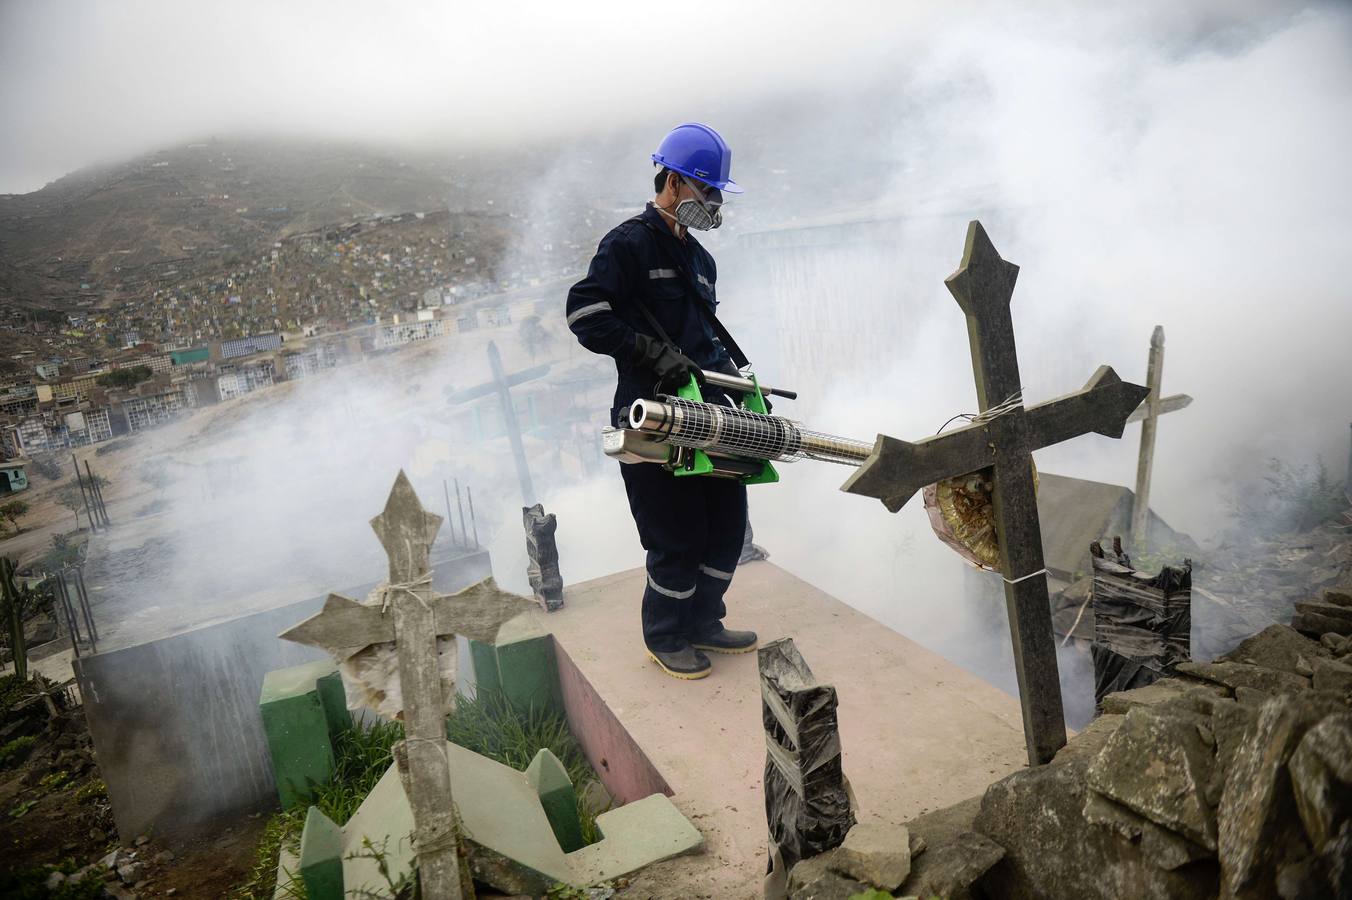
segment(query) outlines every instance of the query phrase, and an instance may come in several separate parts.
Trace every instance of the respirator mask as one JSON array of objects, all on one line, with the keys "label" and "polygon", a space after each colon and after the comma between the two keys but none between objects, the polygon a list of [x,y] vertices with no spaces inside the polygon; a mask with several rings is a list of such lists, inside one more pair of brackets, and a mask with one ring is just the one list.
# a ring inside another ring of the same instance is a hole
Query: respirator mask
[{"label": "respirator mask", "polygon": [[693,230],[705,231],[718,228],[722,223],[721,208],[723,200],[721,191],[715,187],[698,184],[681,175],[681,181],[695,194],[695,198],[683,199],[676,205],[674,215],[668,214],[679,224]]}]

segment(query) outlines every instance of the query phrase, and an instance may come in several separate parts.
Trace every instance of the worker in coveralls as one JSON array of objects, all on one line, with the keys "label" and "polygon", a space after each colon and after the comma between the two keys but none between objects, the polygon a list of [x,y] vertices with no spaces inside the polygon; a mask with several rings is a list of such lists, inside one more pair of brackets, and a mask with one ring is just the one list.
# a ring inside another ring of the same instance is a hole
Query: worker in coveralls
[{"label": "worker in coveralls", "polygon": [[[742,192],[730,178],[731,151],[717,132],[705,125],[687,122],[670,131],[654,154],[656,195],[641,214],[618,225],[602,239],[585,277],[569,290],[566,323],[586,349],[613,357],[619,375],[610,424],[628,428],[628,410],[634,400],[674,391],[704,370],[739,373],[715,325],[717,271],[713,258],[690,231],[718,228],[724,195]],[[741,554],[747,517],[746,487],[737,480],[703,476],[678,478],[657,464],[621,464],[620,470],[641,542],[647,553],[647,579],[642,601],[642,630],[648,654],[666,673],[685,680],[706,677],[712,665],[704,652],[743,653],[756,648],[756,633],[724,628],[725,596]],[[731,399],[705,389],[705,400],[731,405]]]}]

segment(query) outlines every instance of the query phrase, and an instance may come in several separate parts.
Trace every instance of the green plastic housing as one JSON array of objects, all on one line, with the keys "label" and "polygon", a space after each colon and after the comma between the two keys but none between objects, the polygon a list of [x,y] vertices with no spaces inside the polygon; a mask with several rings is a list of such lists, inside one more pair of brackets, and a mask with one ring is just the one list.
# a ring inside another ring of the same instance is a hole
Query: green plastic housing
[{"label": "green plastic housing", "polygon": [[[689,460],[685,465],[673,466],[672,471],[678,477],[710,474],[714,467],[704,450],[692,449],[689,455]],[[769,461],[761,461],[760,471],[740,478],[742,483],[748,485],[775,483],[779,481],[778,473]],[[764,398],[754,375],[746,375],[755,385],[754,392],[745,396],[741,404],[742,408],[748,411],[761,414],[768,414]],[[699,384],[692,375],[689,382],[677,391],[677,397],[697,402],[705,402]]]}]

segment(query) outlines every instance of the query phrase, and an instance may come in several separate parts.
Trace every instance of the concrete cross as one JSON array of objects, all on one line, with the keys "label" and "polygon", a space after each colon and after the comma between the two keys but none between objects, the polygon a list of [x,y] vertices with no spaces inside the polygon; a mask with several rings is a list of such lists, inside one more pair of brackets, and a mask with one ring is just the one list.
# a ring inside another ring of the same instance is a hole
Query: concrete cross
[{"label": "concrete cross", "polygon": [[1109,366],[1101,367],[1081,391],[1025,409],[1023,404],[1010,307],[1018,266],[1001,259],[978,221],[969,224],[961,267],[944,282],[966,315],[981,416],[970,425],[911,443],[879,434],[870,458],[841,487],[848,492],[879,498],[890,511],[896,512],[921,488],[947,478],[987,469],[992,470],[994,523],[1002,553],[1002,568],[1028,757],[1033,766],[1048,761],[1065,742],[1065,729],[1031,461],[1031,451],[1089,432],[1120,438],[1127,417],[1148,393],[1146,388],[1121,381]]},{"label": "concrete cross", "polygon": [[1185,408],[1193,401],[1190,396],[1181,394],[1160,398],[1164,352],[1164,327],[1156,325],[1152,335],[1148,360],[1147,379],[1148,396],[1127,419],[1128,424],[1138,421],[1143,423],[1133,506],[1131,533],[1133,543],[1142,549],[1147,543],[1149,500],[1158,416]]},{"label": "concrete cross", "polygon": [[396,755],[415,820],[414,846],[417,852],[423,897],[457,900],[461,897],[458,843],[448,760],[446,754],[445,697],[443,697],[437,643],[439,637],[459,634],[492,644],[502,623],[536,606],[530,600],[500,591],[489,578],[455,595],[441,595],[432,590],[429,552],[443,518],[425,511],[404,472],[400,470],[383,512],[370,521],[390,560],[386,608],[365,605],[332,593],[320,612],[280,635],[284,639],[323,648],[342,660],[372,643],[395,642],[407,738]]},{"label": "concrete cross", "polygon": [[548,363],[508,376],[504,371],[496,342],[489,341],[487,353],[493,380],[452,394],[448,398],[448,403],[457,404],[494,393],[498,395],[506,430],[509,440],[523,497],[523,506],[533,506],[537,502],[521,436],[520,428],[514,404],[509,390],[516,385],[547,375],[550,370]]}]

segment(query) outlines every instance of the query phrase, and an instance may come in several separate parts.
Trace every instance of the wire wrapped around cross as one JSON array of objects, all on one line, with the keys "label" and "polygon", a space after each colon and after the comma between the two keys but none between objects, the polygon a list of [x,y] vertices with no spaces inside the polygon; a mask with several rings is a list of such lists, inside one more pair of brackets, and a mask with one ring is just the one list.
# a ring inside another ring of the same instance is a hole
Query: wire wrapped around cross
[{"label": "wire wrapped around cross", "polygon": [[[938,538],[978,568],[989,571],[999,571],[1003,559],[994,523],[993,484],[988,471],[981,470],[941,481],[922,489],[922,499],[932,528]],[[951,418],[939,428],[939,434],[952,422],[962,419],[974,424],[989,422],[1022,406],[1021,388],[998,404],[979,414],[960,414]],[[1038,489],[1038,474],[1034,464],[1033,469],[1034,492]],[[1044,569],[1022,577],[1027,578],[1045,571]]]}]

